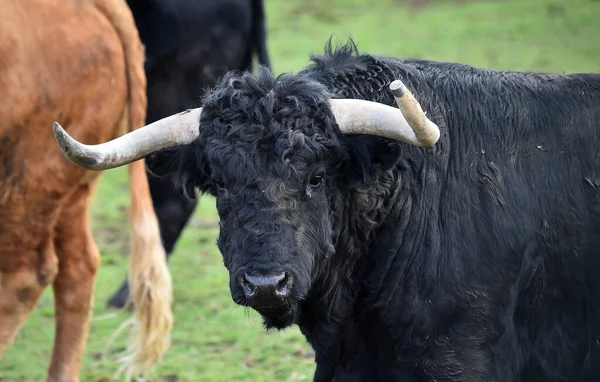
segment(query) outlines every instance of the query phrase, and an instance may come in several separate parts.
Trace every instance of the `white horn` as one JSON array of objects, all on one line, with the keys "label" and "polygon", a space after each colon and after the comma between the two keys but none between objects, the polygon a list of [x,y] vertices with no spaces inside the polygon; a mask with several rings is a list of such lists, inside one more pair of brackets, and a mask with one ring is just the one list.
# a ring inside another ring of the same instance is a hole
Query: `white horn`
[{"label": "white horn", "polygon": [[72,162],[80,167],[91,170],[104,170],[122,166],[143,158],[152,153],[162,149],[192,143],[199,137],[199,122],[202,108],[197,108],[178,113],[162,119],[132,131],[120,137],[105,143],[94,145],[86,145],[77,141],[66,132],[58,122],[53,122],[54,133],[59,146],[64,155]]},{"label": "white horn", "polygon": [[329,101],[332,111],[341,130],[346,134],[362,134],[375,135],[392,139],[422,147],[429,147],[435,144],[440,136],[439,127],[427,118],[421,107],[412,94],[399,79],[390,84],[390,88],[400,109],[376,102],[353,99],[333,99]]}]

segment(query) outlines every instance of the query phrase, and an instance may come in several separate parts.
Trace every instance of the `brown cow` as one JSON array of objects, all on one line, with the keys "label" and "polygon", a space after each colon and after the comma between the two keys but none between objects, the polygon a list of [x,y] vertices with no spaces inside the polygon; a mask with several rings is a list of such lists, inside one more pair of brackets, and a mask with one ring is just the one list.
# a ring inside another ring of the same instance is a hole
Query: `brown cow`
[{"label": "brown cow", "polygon": [[[94,144],[109,140],[124,132],[144,125],[146,109],[146,80],[143,66],[144,52],[131,13],[124,0],[0,0],[0,190],[0,357],[10,344],[47,285],[52,285],[55,299],[56,335],[47,381],[77,381],[90,320],[94,280],[99,263],[99,254],[88,224],[88,203],[100,172],[82,170],[68,161],[56,145],[51,126],[54,120],[64,121],[70,134],[87,143]],[[132,249],[130,265],[130,280],[135,285],[132,297],[137,310],[137,333],[128,358],[128,376],[149,370],[162,356],[168,347],[172,323],[171,302],[171,283],[152,205],[143,160],[130,165]]]}]

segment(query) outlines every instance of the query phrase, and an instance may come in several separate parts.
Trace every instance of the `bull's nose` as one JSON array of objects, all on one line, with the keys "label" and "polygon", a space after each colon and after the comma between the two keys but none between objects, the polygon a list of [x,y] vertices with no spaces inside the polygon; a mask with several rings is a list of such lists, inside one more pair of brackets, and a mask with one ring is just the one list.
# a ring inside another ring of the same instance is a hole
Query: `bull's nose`
[{"label": "bull's nose", "polygon": [[242,288],[248,304],[253,307],[273,307],[283,304],[284,298],[290,295],[293,280],[291,275],[286,272],[276,272],[274,273],[251,273],[253,274],[244,273],[240,281]]}]

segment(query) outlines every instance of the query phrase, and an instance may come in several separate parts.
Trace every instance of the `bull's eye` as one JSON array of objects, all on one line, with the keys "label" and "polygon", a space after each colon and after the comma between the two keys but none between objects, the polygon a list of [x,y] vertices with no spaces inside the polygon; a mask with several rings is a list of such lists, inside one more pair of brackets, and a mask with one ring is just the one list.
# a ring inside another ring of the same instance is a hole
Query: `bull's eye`
[{"label": "bull's eye", "polygon": [[306,194],[308,197],[312,197],[314,192],[322,185],[323,178],[323,174],[322,173],[318,173],[311,176],[306,187]]},{"label": "bull's eye", "polygon": [[321,184],[323,177],[323,175],[322,174],[319,174],[312,176],[309,181],[309,186],[314,188],[319,186]]}]

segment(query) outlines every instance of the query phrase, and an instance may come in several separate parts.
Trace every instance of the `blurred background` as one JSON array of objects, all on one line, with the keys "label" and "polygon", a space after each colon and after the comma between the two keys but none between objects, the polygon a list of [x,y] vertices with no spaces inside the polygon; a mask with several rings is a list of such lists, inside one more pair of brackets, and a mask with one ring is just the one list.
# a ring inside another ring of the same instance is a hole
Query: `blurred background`
[{"label": "blurred background", "polygon": [[[321,53],[328,39],[333,36],[333,43],[345,43],[351,36],[361,52],[405,58],[410,57],[459,62],[494,69],[564,73],[579,72],[600,72],[600,0],[264,0],[266,47],[270,67],[274,73],[297,72],[308,64],[309,53]],[[218,232],[213,198],[202,197],[177,242],[169,262],[174,284],[174,303],[175,323],[172,345],[163,362],[155,371],[153,381],[277,381],[312,380],[314,361],[309,346],[296,328],[280,332],[265,332],[257,313],[234,305],[230,297],[228,275],[215,244]],[[126,345],[127,335],[118,336],[110,343],[112,334],[130,313],[107,307],[106,303],[126,277],[129,236],[127,226],[129,199],[127,168],[105,171],[94,198],[92,221],[95,237],[102,254],[102,263],[96,283],[94,314],[80,381],[110,381],[117,368],[117,355]],[[201,93],[208,86],[201,81],[213,81],[226,69],[216,47],[230,54],[250,43],[241,36],[237,44],[225,43],[227,32],[218,21],[228,19],[229,24],[237,22],[233,8],[218,15],[207,13],[195,22],[190,12],[183,12],[200,33],[176,34],[178,20],[174,14],[153,13],[145,25],[139,24],[143,41],[148,30],[155,40],[143,42],[160,47],[184,42],[190,52],[195,41],[208,37],[213,48],[195,51],[196,56],[216,62],[215,68],[201,67],[197,78],[172,79],[164,73],[181,70],[150,58],[161,51],[148,50],[148,68],[155,64],[156,76],[167,84],[155,85],[149,80],[149,92],[167,93],[168,81],[181,81],[175,87],[190,94],[183,107],[195,107]],[[39,381],[44,379],[54,334],[52,293],[49,288],[15,341],[0,361],[0,381]],[[163,0],[165,8],[177,3],[202,3],[200,0]],[[131,1],[132,7],[143,13],[145,1]],[[211,35],[208,28],[218,31]],[[210,0],[214,5],[221,0]]]}]

